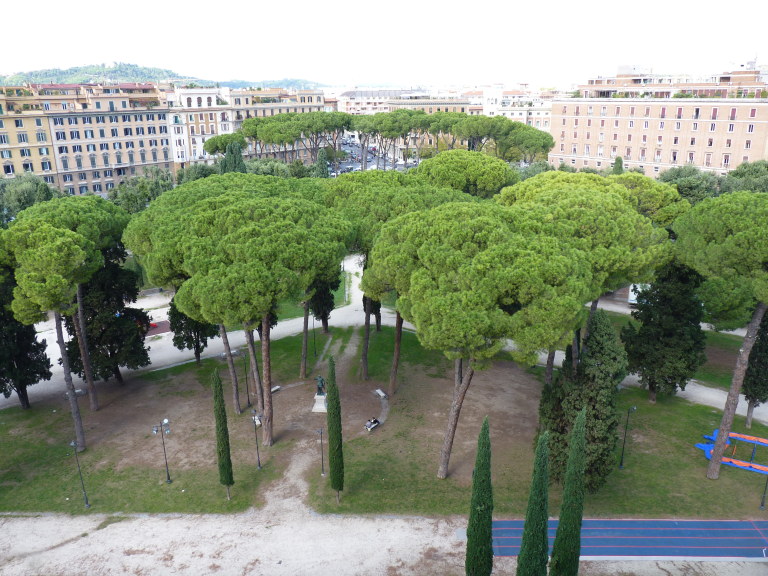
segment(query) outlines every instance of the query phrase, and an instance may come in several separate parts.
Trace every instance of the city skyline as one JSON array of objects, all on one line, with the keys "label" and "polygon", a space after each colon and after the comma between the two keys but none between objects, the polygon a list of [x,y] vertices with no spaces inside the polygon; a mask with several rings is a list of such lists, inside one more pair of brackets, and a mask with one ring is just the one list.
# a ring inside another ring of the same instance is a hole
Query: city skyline
[{"label": "city skyline", "polygon": [[[42,0],[41,18],[30,27],[9,25],[5,32],[10,45],[23,48],[7,52],[0,65],[0,75],[45,69],[121,62],[171,70],[181,75],[216,81],[245,80],[254,82],[295,77],[332,86],[463,86],[497,84],[568,89],[593,77],[614,75],[620,66],[637,66],[655,73],[703,76],[734,70],[760,57],[761,39],[757,18],[748,19],[737,27],[718,27],[714,40],[713,14],[681,4],[650,0],[634,15],[605,0],[588,0],[577,6],[557,0],[542,8],[507,8],[485,1],[458,8],[430,0],[403,7],[386,4],[355,5],[352,9],[329,10],[328,6],[300,0],[290,5],[257,4],[234,0],[216,16],[205,10],[187,9],[182,11],[169,4],[137,0],[129,11],[115,9],[94,0],[83,0],[76,11],[52,0]],[[730,5],[746,15],[759,6],[754,0],[738,0]]]}]

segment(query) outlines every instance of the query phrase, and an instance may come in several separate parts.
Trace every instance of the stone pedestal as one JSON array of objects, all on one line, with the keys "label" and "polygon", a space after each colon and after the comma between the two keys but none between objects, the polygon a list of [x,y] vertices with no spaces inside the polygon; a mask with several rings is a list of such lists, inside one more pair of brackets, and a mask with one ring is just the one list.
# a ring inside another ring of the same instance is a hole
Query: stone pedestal
[{"label": "stone pedestal", "polygon": [[314,397],[314,405],[311,412],[319,412],[326,413],[327,411],[326,396],[317,394]]}]

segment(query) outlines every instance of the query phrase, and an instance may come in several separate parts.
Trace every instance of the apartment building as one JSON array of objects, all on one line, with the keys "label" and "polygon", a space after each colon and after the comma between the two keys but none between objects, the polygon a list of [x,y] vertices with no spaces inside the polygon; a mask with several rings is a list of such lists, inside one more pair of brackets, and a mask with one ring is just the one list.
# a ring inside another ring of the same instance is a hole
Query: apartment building
[{"label": "apartment building", "polygon": [[[231,90],[227,88],[184,87],[164,88],[149,84],[57,84],[4,87],[0,93],[0,177],[11,178],[23,172],[31,172],[41,176],[49,184],[71,194],[99,193],[104,194],[131,176],[140,176],[151,166],[174,172],[190,163],[213,163],[215,159],[204,151],[204,143],[210,137],[239,130],[245,118],[263,118],[285,113],[301,113],[326,110],[326,102],[321,90],[302,90],[291,92],[281,89],[259,89]],[[292,152],[292,148],[276,150],[256,150],[250,145],[245,155],[279,157]],[[301,159],[309,153],[300,145],[296,155]]]},{"label": "apartment building", "polygon": [[0,161],[3,167],[3,177],[10,178],[21,172],[32,172],[43,177],[46,182],[70,194],[104,193],[128,177],[142,174],[150,165],[171,170],[171,146],[168,138],[167,109],[164,96],[154,85],[130,83],[107,86],[93,85],[54,84],[4,88],[0,97]]},{"label": "apartment building", "polygon": [[[582,98],[561,98],[553,101],[550,131],[555,141],[555,146],[548,157],[551,164],[565,163],[578,169],[587,168],[604,169],[612,165],[616,157],[621,156],[625,168],[639,168],[647,175],[653,177],[666,170],[680,165],[693,165],[703,170],[724,174],[745,162],[768,159],[768,99],[757,97],[768,85],[754,82],[766,76],[758,71],[746,71],[734,85],[722,89],[723,97],[678,97],[682,90],[694,90],[698,94],[708,93],[705,83],[688,82],[668,85],[663,91],[655,89],[659,85],[658,76],[631,94],[645,94],[637,97],[598,97],[590,95],[605,95],[604,86],[619,86],[615,84],[590,84],[580,90]],[[737,77],[736,73],[720,75],[720,79]],[[615,89],[625,90],[633,82]]]}]

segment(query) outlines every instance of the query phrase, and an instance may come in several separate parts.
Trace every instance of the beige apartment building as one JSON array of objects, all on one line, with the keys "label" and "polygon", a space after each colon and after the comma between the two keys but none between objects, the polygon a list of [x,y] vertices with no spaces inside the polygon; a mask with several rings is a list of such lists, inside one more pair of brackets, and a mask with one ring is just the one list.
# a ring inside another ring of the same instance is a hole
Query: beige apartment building
[{"label": "beige apartment building", "polygon": [[[49,184],[71,194],[106,193],[129,177],[142,175],[150,166],[174,172],[190,163],[213,163],[215,159],[204,151],[204,143],[210,137],[237,131],[246,117],[261,118],[286,113],[301,113],[326,110],[326,102],[321,90],[302,90],[291,92],[281,89],[232,90],[224,88],[181,87],[164,89],[152,84],[108,84],[57,84],[4,87],[0,92],[0,178],[12,178],[24,172],[38,174]],[[280,157],[293,150],[255,150],[250,144],[245,156],[265,156]],[[299,145],[296,155],[301,159],[308,155],[307,148]]]},{"label": "beige apartment building", "polygon": [[46,182],[70,194],[105,193],[128,177],[142,174],[150,165],[171,170],[171,147],[168,136],[167,111],[164,94],[153,85],[129,83],[106,86],[90,84],[79,85],[67,84],[32,85],[20,87],[4,87],[0,96],[0,160],[3,178],[12,178],[22,172],[31,172],[42,176]]},{"label": "beige apartment building", "polygon": [[766,74],[756,70],[745,70],[720,75],[704,80],[643,74],[621,74],[614,78],[594,79],[579,89],[580,98],[556,98],[552,105],[550,132],[555,140],[555,146],[549,155],[549,162],[555,165],[563,163],[578,169],[589,167],[600,170],[611,166],[616,157],[621,157],[625,168],[638,168],[651,177],[676,166],[693,165],[703,170],[724,174],[743,163],[768,159],[768,86]]}]

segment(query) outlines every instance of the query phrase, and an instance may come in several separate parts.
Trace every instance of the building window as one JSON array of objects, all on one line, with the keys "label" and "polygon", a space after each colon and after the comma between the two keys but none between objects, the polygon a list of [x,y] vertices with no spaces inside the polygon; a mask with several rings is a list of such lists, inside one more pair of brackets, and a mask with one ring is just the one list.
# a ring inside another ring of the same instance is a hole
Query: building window
[{"label": "building window", "polygon": [[23,119],[15,119],[15,127],[18,128],[23,128]]},{"label": "building window", "polygon": [[710,126],[710,132],[714,132],[716,129],[716,125],[715,123],[711,123]]},{"label": "building window", "polygon": [[729,124],[728,127],[728,132],[733,132],[734,130],[734,124]]},{"label": "building window", "polygon": [[692,125],[692,129],[693,131],[697,131],[698,129],[698,123],[694,122]]},{"label": "building window", "polygon": [[28,137],[26,133],[20,132],[17,135],[18,143],[28,143]]},{"label": "building window", "polygon": [[42,132],[38,132],[37,134],[36,132],[36,138],[37,142],[45,142],[47,141],[47,137],[46,133]]},{"label": "building window", "polygon": [[634,120],[630,120],[629,123],[629,128],[634,128]]},{"label": "building window", "polygon": [[664,129],[665,125],[665,123],[663,120],[659,122],[659,128],[660,130]]},{"label": "building window", "polygon": [[696,144],[696,140],[695,137],[692,137],[690,140],[690,145],[693,146]]},{"label": "building window", "polygon": [[675,130],[680,130],[681,128],[681,122],[677,121],[679,122],[675,122]]},{"label": "building window", "polygon": [[38,149],[40,157],[41,156],[45,156],[49,155],[49,148],[47,147],[41,147]]},{"label": "building window", "polygon": [[712,109],[711,118],[712,120],[716,120],[718,116],[718,108],[714,108]]},{"label": "building window", "polygon": [[730,155],[728,154],[724,154],[723,157],[722,166],[724,167],[728,167],[730,163]]},{"label": "building window", "polygon": [[22,157],[31,157],[31,150],[27,148],[23,148],[19,150]]},{"label": "building window", "polygon": [[11,150],[0,150],[0,158],[6,159],[10,159],[12,157],[12,153]]},{"label": "building window", "polygon": [[679,137],[675,136],[674,138],[673,136],[673,145],[678,145],[679,141]]},{"label": "building window", "polygon": [[730,113],[729,119],[733,121],[734,120],[736,119],[737,108],[731,108]]},{"label": "building window", "polygon": [[4,165],[4,173],[6,176],[10,176],[14,174],[14,166],[11,164],[8,164]]},{"label": "building window", "polygon": [[750,149],[751,147],[751,140],[746,140],[745,143],[745,149]]},{"label": "building window", "polygon": [[754,124],[749,124],[748,127],[748,133],[753,133],[754,131]]},{"label": "building window", "polygon": [[732,140],[730,139],[726,139],[726,143],[725,147],[731,148]]},{"label": "building window", "polygon": [[755,118],[756,116],[756,110],[757,109],[753,108],[749,110],[751,111],[750,112],[749,117],[751,118]]},{"label": "building window", "polygon": [[72,182],[73,180],[73,175],[71,174],[65,174],[63,177],[63,181],[66,182]]}]

